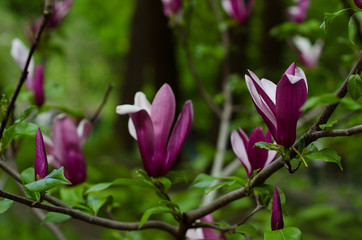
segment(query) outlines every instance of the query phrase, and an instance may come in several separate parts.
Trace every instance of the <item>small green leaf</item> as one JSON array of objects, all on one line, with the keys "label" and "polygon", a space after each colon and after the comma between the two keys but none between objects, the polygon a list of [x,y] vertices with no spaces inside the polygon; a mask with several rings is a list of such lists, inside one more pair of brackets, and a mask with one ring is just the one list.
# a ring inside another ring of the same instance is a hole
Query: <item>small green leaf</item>
[{"label": "small green leaf", "polygon": [[40,197],[40,193],[36,192],[33,192],[29,190],[25,187],[25,185],[31,183],[35,181],[35,172],[33,167],[32,167],[25,169],[21,174],[21,180],[24,187],[25,192],[34,200],[38,200]]},{"label": "small green leaf", "polygon": [[358,12],[351,16],[350,18],[348,26],[348,32],[350,41],[355,45],[356,45],[359,47],[361,47],[361,40],[359,34],[360,32],[361,34],[362,26],[361,27],[362,19],[362,12]]},{"label": "small green leaf", "polygon": [[249,224],[243,224],[241,225],[236,228],[236,232],[248,235],[249,236],[256,236],[257,232],[256,233],[256,229],[253,225]]},{"label": "small green leaf", "polygon": [[1,150],[0,150],[1,152],[8,146],[15,136],[15,128],[12,124],[12,126],[10,126],[4,130],[3,136],[1,142]]},{"label": "small green leaf", "polygon": [[84,193],[87,194],[88,194],[92,192],[96,192],[104,190],[108,188],[112,185],[112,182],[107,182],[109,183],[99,183],[92,186]]},{"label": "small green leaf", "polygon": [[167,213],[172,213],[172,209],[171,211],[168,207],[162,206],[157,206],[159,207],[154,207],[147,210],[143,215],[140,221],[139,229],[143,228],[142,227],[150,217],[150,216],[154,214]]},{"label": "small green leaf", "polygon": [[236,181],[230,181],[232,182],[228,181],[230,182],[221,182],[214,185],[205,189],[205,194],[207,194],[213,191],[226,186],[230,186],[236,183]]},{"label": "small green leaf", "polygon": [[358,74],[354,74],[352,75],[351,75],[348,81],[348,86],[347,84],[348,90],[353,100],[358,100],[359,98],[362,94],[362,81],[359,75]]},{"label": "small green leaf", "polygon": [[42,224],[46,222],[54,222],[58,223],[63,222],[71,218],[70,216],[65,214],[54,212],[48,212],[45,217],[41,223]]},{"label": "small green leaf", "polygon": [[4,213],[6,211],[12,206],[13,202],[13,200],[8,199],[4,199],[0,201],[0,214]]},{"label": "small green leaf", "polygon": [[15,134],[18,135],[24,135],[33,136],[35,135],[38,128],[38,125],[37,125],[33,123],[18,123],[20,124],[15,124]]},{"label": "small green leaf", "polygon": [[218,179],[212,176],[206,175],[208,174],[201,173],[196,177],[190,186],[190,188],[205,188],[209,186],[210,184],[216,180]]},{"label": "small green leaf", "polygon": [[319,151],[306,154],[305,157],[307,157],[310,159],[314,159],[321,160],[323,161],[336,163],[343,172],[343,169],[341,163],[341,158],[334,149],[328,148],[324,148],[326,149],[319,150]]},{"label": "small green leaf", "polygon": [[101,207],[107,202],[107,197],[101,198],[93,196],[88,196],[87,200],[87,204],[92,210],[95,214],[96,215]]},{"label": "small green leaf", "polygon": [[340,102],[343,107],[349,110],[352,110],[353,111],[362,109],[362,108],[361,104],[360,104],[354,100],[350,98],[346,98],[346,97],[342,99],[341,100]]},{"label": "small green leaf", "polygon": [[284,153],[284,147],[280,145],[275,144],[267,142],[258,142],[254,144],[254,147],[257,147],[269,150],[276,151],[281,154],[283,155]]},{"label": "small green leaf", "polygon": [[301,231],[297,228],[293,227],[289,227],[282,229],[278,230],[265,232],[264,236],[264,240],[302,240],[302,235]]},{"label": "small green leaf", "polygon": [[333,94],[329,93],[331,94],[325,94],[318,96],[309,98],[306,102],[301,109],[304,111],[308,109],[313,108],[319,105],[326,104],[332,104],[336,103],[340,101],[340,99]]},{"label": "small green leaf", "polygon": [[328,129],[326,128],[331,128],[333,125],[337,123],[337,120],[334,120],[334,121],[324,124],[319,125],[319,127],[323,130]]},{"label": "small green leaf", "polygon": [[254,188],[254,191],[258,194],[260,195],[261,199],[262,199],[263,205],[268,206],[271,200],[273,195],[274,187],[271,185],[267,184],[263,184]]},{"label": "small green leaf", "polygon": [[26,188],[31,191],[36,192],[45,192],[50,189],[62,184],[68,185],[72,184],[65,178],[64,173],[64,166],[59,169],[53,170],[49,175],[42,179],[25,185],[25,189]]},{"label": "small green leaf", "polygon": [[169,178],[163,177],[159,177],[161,178],[157,178],[156,181],[160,182],[162,184],[164,193],[168,193],[167,192],[170,188],[172,184],[171,180],[167,179]]},{"label": "small green leaf", "polygon": [[159,204],[167,206],[171,206],[175,208],[179,213],[181,212],[180,207],[175,203],[171,201],[165,200],[161,200],[160,199]]},{"label": "small green leaf", "polygon": [[324,13],[324,20],[320,27],[324,32],[327,32],[328,28],[337,16],[339,16],[343,14],[349,10],[350,9],[342,9],[342,10],[332,13]]}]

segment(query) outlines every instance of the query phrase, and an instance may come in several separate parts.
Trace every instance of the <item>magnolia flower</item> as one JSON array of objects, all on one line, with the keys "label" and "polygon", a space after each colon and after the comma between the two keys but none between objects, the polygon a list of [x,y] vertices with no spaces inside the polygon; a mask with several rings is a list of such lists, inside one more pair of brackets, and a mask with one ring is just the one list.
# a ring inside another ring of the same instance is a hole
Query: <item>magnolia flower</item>
[{"label": "magnolia flower", "polygon": [[55,28],[59,26],[65,18],[67,14],[68,14],[73,3],[73,0],[67,0],[61,1],[55,0],[53,3],[53,11],[51,16],[48,22],[47,28]]},{"label": "magnolia flower", "polygon": [[362,1],[360,0],[354,0],[354,2],[358,8],[362,9]]},{"label": "magnolia flower", "polygon": [[84,182],[87,176],[86,165],[85,159],[82,151],[82,147],[92,128],[92,124],[88,120],[84,119],[79,123],[78,128],[70,117],[64,114],[60,114],[54,118],[52,132],[52,142],[48,137],[44,136],[46,149],[50,155],[49,160],[50,164],[57,169],[64,166],[65,177],[74,185]]},{"label": "magnolia flower", "polygon": [[171,135],[170,132],[174,119],[175,111],[175,98],[172,90],[168,84],[164,84],[157,93],[151,105],[142,91],[135,94],[135,101],[134,105],[117,105],[116,112],[121,115],[126,114],[130,115],[129,126],[129,132],[137,141],[143,162],[144,170],[151,176],[163,176],[170,170],[184,142],[187,135],[190,130],[193,117],[192,101],[187,101],[184,105],[183,109],[175,124]]},{"label": "magnolia flower", "polygon": [[280,196],[278,191],[276,187],[274,188],[272,205],[271,222],[271,226],[272,230],[278,230],[283,228],[284,226],[282,210]]},{"label": "magnolia flower", "polygon": [[222,5],[226,13],[232,18],[241,23],[245,22],[246,20],[249,16],[255,1],[256,0],[222,0]]},{"label": "magnolia flower", "polygon": [[182,1],[184,0],[160,0],[162,1],[164,14],[169,17],[173,15],[175,15],[180,11],[182,6]]},{"label": "magnolia flower", "polygon": [[36,134],[35,153],[34,169],[35,171],[35,180],[39,180],[45,178],[48,174],[48,166],[46,154],[45,150],[44,143],[42,135],[40,128],[39,127]]},{"label": "magnolia flower", "polygon": [[248,70],[251,77],[245,75],[247,85],[256,109],[263,118],[274,139],[277,143],[286,147],[291,147],[296,138],[296,130],[297,122],[303,112],[300,108],[303,106],[307,99],[308,87],[306,77],[302,69],[296,66],[293,62],[286,71],[277,85],[266,79],[259,79],[252,71]]},{"label": "magnolia flower", "polygon": [[274,160],[277,153],[276,151],[272,151],[265,149],[259,148],[254,146],[256,143],[261,141],[266,142],[271,142],[271,133],[267,129],[265,136],[261,127],[257,127],[251,134],[250,139],[240,127],[239,132],[234,129],[231,135],[231,143],[233,150],[245,168],[249,178],[250,178],[254,170],[260,169],[260,170],[267,166]]},{"label": "magnolia flower", "polygon": [[[186,236],[188,240],[199,240],[203,239],[214,240],[225,240],[225,238],[223,235],[223,234],[218,235],[215,230],[216,229],[203,227],[203,228],[190,229],[186,232]],[[212,222],[214,221],[212,215],[213,214],[209,214],[199,220],[202,222]]]},{"label": "magnolia flower", "polygon": [[299,23],[304,21],[310,4],[310,0],[294,0],[294,1],[296,5],[288,8],[287,11],[287,15],[290,20]]},{"label": "magnolia flower", "polygon": [[[35,102],[37,106],[41,106],[44,102],[44,94],[43,90],[44,80],[44,73],[43,75],[44,70],[41,64],[36,65],[34,73],[34,61],[32,57],[28,67],[28,76],[26,80],[26,85],[29,91],[33,91],[34,95]],[[11,54],[13,58],[18,64],[23,72],[29,53],[29,49],[17,38],[12,41]]]},{"label": "magnolia flower", "polygon": [[317,64],[324,44],[324,41],[320,40],[320,39],[316,41],[314,45],[312,45],[308,38],[298,36],[292,38],[293,43],[296,48],[298,56],[302,64],[308,68],[313,69]]}]

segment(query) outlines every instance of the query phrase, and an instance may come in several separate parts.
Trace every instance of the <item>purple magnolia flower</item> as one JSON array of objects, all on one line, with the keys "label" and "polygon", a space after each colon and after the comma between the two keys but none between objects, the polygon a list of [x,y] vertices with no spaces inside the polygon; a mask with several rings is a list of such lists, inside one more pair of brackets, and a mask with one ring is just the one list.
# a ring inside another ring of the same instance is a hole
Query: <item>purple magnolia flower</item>
[{"label": "purple magnolia flower", "polygon": [[67,0],[61,1],[55,0],[53,3],[53,12],[48,22],[47,28],[55,28],[59,26],[65,18],[67,14],[68,14],[73,3],[73,0]]},{"label": "purple magnolia flower", "polygon": [[238,132],[237,130],[233,130],[231,137],[231,143],[233,150],[245,168],[249,178],[250,178],[254,170],[260,169],[260,170],[267,166],[274,160],[277,153],[276,151],[272,151],[265,149],[259,148],[254,146],[254,144],[261,141],[266,142],[271,142],[271,135],[268,129],[264,135],[261,127],[257,127],[251,134],[250,139],[240,127]]},{"label": "purple magnolia flower", "polygon": [[164,14],[169,17],[173,15],[175,15],[180,12],[182,5],[182,1],[184,0],[160,0],[162,1]]},{"label": "purple magnolia flower", "polygon": [[50,164],[57,169],[64,166],[65,177],[74,185],[79,184],[85,181],[87,176],[86,165],[85,159],[82,151],[82,147],[86,139],[92,128],[92,124],[88,120],[84,119],[79,123],[78,128],[70,117],[64,114],[60,114],[54,118],[53,123],[52,136],[53,134],[52,141],[44,135],[46,149],[50,155],[49,160]]},{"label": "purple magnolia flower", "polygon": [[295,47],[297,51],[298,57],[303,65],[310,69],[313,69],[318,63],[324,43],[325,42],[321,40],[317,40],[314,45],[312,45],[308,38],[306,38],[299,36],[295,36],[292,40]]},{"label": "purple magnolia flower", "polygon": [[296,5],[288,8],[287,11],[287,15],[290,20],[296,22],[300,23],[304,21],[310,4],[310,0],[294,0],[294,1]]},{"label": "purple magnolia flower", "polygon": [[256,109],[263,118],[276,142],[281,145],[288,147],[292,146],[296,138],[296,130],[297,122],[304,111],[299,109],[303,106],[307,99],[308,87],[306,77],[302,69],[296,66],[293,62],[286,71],[277,85],[266,79],[259,79],[253,72],[249,70],[250,77],[245,75],[247,85]]},{"label": "purple magnolia flower", "polygon": [[[190,240],[199,240],[203,239],[214,240],[225,240],[225,238],[222,232],[219,236],[216,232],[215,230],[216,229],[203,227],[204,228],[189,229],[186,234],[187,239]],[[212,222],[214,221],[212,215],[213,214],[209,214],[199,220],[202,222]]]},{"label": "purple magnolia flower", "polygon": [[274,188],[272,205],[271,222],[271,226],[272,230],[278,230],[283,228],[284,226],[282,210],[280,196],[278,191],[276,187]]},{"label": "purple magnolia flower", "polygon": [[39,127],[36,134],[35,153],[34,169],[35,171],[35,180],[39,180],[45,178],[48,174],[48,167],[47,158],[45,150],[44,143],[42,135],[40,128]]},{"label": "purple magnolia flower", "polygon": [[255,0],[222,0],[222,5],[225,11],[230,17],[234,19],[240,23],[244,23],[249,16],[253,7]]},{"label": "purple magnolia flower", "polygon": [[[44,93],[43,89],[44,81],[44,73],[43,75],[44,70],[41,64],[36,65],[34,72],[34,62],[33,58],[32,58],[28,67],[28,76],[26,80],[26,85],[29,91],[33,91],[36,105],[40,107],[44,102]],[[22,70],[24,69],[29,52],[29,50],[19,39],[15,39],[12,41],[11,54],[12,56]]]},{"label": "purple magnolia flower", "polygon": [[358,8],[362,9],[362,1],[360,0],[354,0],[355,3]]},{"label": "purple magnolia flower", "polygon": [[129,123],[129,132],[137,141],[143,162],[144,170],[151,176],[163,176],[170,170],[184,142],[187,135],[190,130],[193,117],[193,109],[191,101],[187,101],[184,105],[183,109],[175,124],[171,134],[170,131],[174,120],[175,112],[175,98],[172,90],[168,84],[164,84],[157,93],[151,105],[144,94],[138,91],[135,96],[135,101],[134,105],[123,105],[117,106],[116,112],[121,115],[125,114],[129,114],[130,118]]}]

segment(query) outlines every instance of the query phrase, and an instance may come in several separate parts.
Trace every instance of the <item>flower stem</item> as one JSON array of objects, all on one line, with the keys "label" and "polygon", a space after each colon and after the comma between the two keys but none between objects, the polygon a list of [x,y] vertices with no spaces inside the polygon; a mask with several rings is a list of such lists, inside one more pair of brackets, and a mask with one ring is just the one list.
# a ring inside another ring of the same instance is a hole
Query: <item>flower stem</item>
[{"label": "flower stem", "polygon": [[294,151],[300,158],[303,162],[306,167],[308,167],[308,165],[303,157],[295,147],[292,147],[292,148]]}]

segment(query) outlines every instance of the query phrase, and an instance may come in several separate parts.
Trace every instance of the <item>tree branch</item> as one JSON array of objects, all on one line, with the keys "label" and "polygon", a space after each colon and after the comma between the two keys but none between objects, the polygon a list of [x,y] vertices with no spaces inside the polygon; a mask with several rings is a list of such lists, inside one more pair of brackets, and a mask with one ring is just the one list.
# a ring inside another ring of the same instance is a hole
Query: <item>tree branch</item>
[{"label": "tree branch", "polygon": [[115,221],[99,217],[90,215],[70,208],[66,208],[57,206],[48,205],[43,203],[39,203],[20,196],[16,195],[0,190],[0,197],[6,198],[22,204],[31,207],[42,209],[47,211],[52,212],[62,213],[70,216],[75,219],[78,219],[91,224],[102,226],[108,228],[122,230],[132,231],[146,229],[158,229],[163,230],[169,233],[174,236],[176,235],[176,227],[166,223],[159,221],[148,221],[139,229],[139,222],[135,222],[131,223]]},{"label": "tree branch", "polygon": [[21,75],[17,86],[12,96],[8,105],[5,118],[1,121],[0,132],[0,141],[2,138],[3,134],[11,113],[14,107],[14,105],[21,89],[28,75],[28,69],[30,62],[35,50],[39,43],[42,34],[52,13],[52,10],[53,0],[46,0],[45,3],[42,20],[41,26],[37,32],[34,39],[29,52],[24,68]]},{"label": "tree branch", "polygon": [[100,114],[107,101],[109,95],[113,88],[113,84],[110,83],[108,86],[108,87],[103,97],[103,99],[97,110],[90,120],[92,123],[93,125],[95,121],[96,121]]}]

